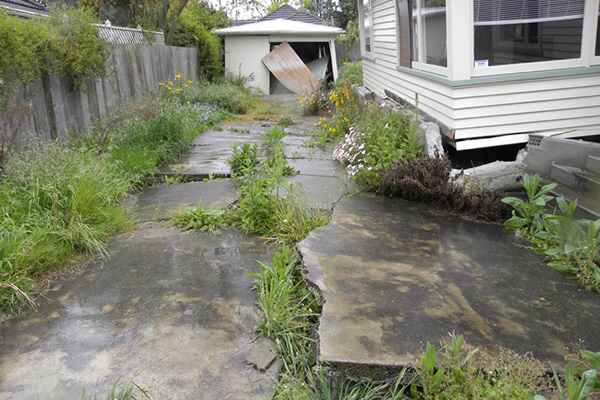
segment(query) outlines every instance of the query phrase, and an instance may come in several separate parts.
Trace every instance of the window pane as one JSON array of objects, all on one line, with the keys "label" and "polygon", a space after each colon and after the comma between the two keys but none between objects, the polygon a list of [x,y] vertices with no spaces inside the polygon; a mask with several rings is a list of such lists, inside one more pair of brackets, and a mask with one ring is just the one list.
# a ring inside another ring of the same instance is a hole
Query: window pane
[{"label": "window pane", "polygon": [[422,3],[423,6],[420,12],[422,27],[421,31],[423,36],[423,57],[420,61],[430,64],[447,67],[446,31],[446,0],[423,0]]},{"label": "window pane", "polygon": [[365,52],[371,52],[371,4],[370,0],[363,0],[362,5],[363,19],[362,17],[363,25],[363,30],[365,45]]},{"label": "window pane", "polygon": [[489,66],[579,58],[581,54],[581,46],[585,0],[564,0],[560,2],[545,0],[474,0],[475,48],[475,62],[477,66]]},{"label": "window pane", "polygon": [[419,61],[419,47],[418,45],[419,41],[417,20],[418,10],[417,0],[412,0],[412,9],[411,13],[412,19],[412,61]]}]

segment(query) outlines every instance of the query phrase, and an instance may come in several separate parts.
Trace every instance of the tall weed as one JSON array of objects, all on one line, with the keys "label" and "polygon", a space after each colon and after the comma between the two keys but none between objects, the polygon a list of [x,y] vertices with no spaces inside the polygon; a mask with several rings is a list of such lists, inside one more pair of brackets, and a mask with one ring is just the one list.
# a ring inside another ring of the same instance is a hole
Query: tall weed
[{"label": "tall weed", "polygon": [[129,180],[123,177],[119,170],[109,158],[84,149],[66,149],[57,144],[50,144],[43,147],[32,149],[10,158],[4,169],[4,176],[0,185],[0,235],[3,243],[0,249],[0,281],[4,284],[0,289],[0,309],[10,312],[16,312],[24,302],[23,296],[7,284],[14,284],[27,294],[33,289],[35,278],[66,261],[74,253],[83,253],[91,255],[101,255],[105,253],[104,240],[131,223],[118,203],[131,187]]}]

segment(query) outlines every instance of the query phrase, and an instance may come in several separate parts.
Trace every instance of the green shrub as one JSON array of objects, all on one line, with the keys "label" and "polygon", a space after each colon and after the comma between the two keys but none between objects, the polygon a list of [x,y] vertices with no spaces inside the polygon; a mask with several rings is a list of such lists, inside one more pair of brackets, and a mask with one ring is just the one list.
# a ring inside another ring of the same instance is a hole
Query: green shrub
[{"label": "green shrub", "polygon": [[369,189],[375,189],[379,186],[381,179],[381,173],[389,169],[397,162],[403,160],[414,160],[422,154],[424,146],[418,141],[417,129],[409,117],[401,113],[379,108],[376,104],[369,104],[361,113],[355,124],[355,130],[347,135],[343,143],[339,145],[335,152],[336,158],[346,164],[349,174],[362,185]]},{"label": "green shrub", "polygon": [[[523,187],[527,196],[526,200],[514,197],[507,197],[502,200],[513,208],[512,217],[505,222],[505,226],[531,242],[535,250],[547,258],[549,266],[559,271],[575,275],[584,288],[600,292],[600,220],[593,221],[585,219],[576,219],[575,214],[578,204],[550,195],[556,184],[542,185],[539,177],[526,175],[523,180]],[[556,202],[557,208],[551,208],[552,202]]]},{"label": "green shrub", "polygon": [[184,11],[180,17],[169,29],[167,38],[169,45],[183,47],[195,47],[198,51],[198,64],[200,76],[206,79],[214,79],[222,76],[223,70],[221,56],[221,44],[220,39],[203,25],[195,20]]},{"label": "green shrub", "polygon": [[198,51],[198,61],[199,75],[204,78],[210,80],[222,77],[223,73],[223,66],[221,49],[222,47],[222,41],[216,34],[212,33],[213,29],[224,27],[229,25],[229,21],[225,13],[219,10],[214,9],[209,5],[203,2],[188,2],[179,16],[170,18],[169,24],[166,30],[166,38],[169,45],[185,47],[196,47]]},{"label": "green shrub", "polygon": [[10,15],[0,9],[0,97],[5,101],[16,83],[27,83],[40,78],[43,73],[51,73],[71,78],[75,87],[79,87],[88,79],[104,75],[105,71],[105,61],[109,54],[107,45],[100,39],[97,29],[92,23],[96,22],[93,14],[89,9],[59,8],[50,13],[50,17],[46,19],[25,19]]}]

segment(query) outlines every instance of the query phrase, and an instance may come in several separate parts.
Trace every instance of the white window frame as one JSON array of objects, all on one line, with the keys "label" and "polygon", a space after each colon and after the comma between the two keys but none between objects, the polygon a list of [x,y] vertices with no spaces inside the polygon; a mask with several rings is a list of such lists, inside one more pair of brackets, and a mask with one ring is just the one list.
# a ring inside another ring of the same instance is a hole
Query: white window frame
[{"label": "white window frame", "polygon": [[[374,38],[373,13],[373,6],[374,0],[368,0],[369,6],[369,11],[368,16],[365,12],[363,0],[357,0],[359,4],[360,43],[361,51],[361,55],[368,57],[372,57],[373,55]],[[367,46],[365,30],[364,22],[365,18],[369,19],[370,32],[369,39],[369,43],[370,51],[367,51]]]},{"label": "white window frame", "polygon": [[[590,18],[589,25],[588,25],[591,30],[591,37],[588,41],[586,45],[588,50],[589,57],[589,61],[590,65],[596,65],[600,64],[600,55],[595,54],[596,43],[597,31],[600,27],[598,25],[598,17],[600,13],[600,0],[589,0],[590,6],[593,10],[589,13],[587,13],[587,7],[586,10],[586,16],[583,18]],[[589,5],[586,2],[586,7]]]},{"label": "white window frame", "polygon": [[[417,18],[417,33],[418,56],[419,60],[411,63],[412,68],[440,75],[447,76],[449,75],[449,71],[448,66],[445,67],[427,63],[423,60],[425,53],[425,36],[423,28],[422,19],[420,12],[424,0],[412,0],[417,2],[417,9],[419,12]],[[446,0],[446,53],[447,64],[449,64],[449,54],[450,49],[449,42],[448,28],[450,21],[448,10],[450,4],[458,0]]]},{"label": "white window frame", "polygon": [[[472,77],[476,77],[515,73],[530,72],[547,70],[589,66],[594,61],[600,64],[600,56],[591,57],[595,52],[594,48],[595,44],[597,19],[598,15],[598,3],[600,0],[586,0],[585,4],[582,33],[582,38],[580,54],[580,58],[549,61],[545,61],[525,63],[521,63],[493,66],[475,66],[474,51],[474,42],[475,26],[473,17],[471,20],[471,41],[470,45],[473,56],[472,61]],[[471,10],[473,9],[473,0],[466,0]]]}]

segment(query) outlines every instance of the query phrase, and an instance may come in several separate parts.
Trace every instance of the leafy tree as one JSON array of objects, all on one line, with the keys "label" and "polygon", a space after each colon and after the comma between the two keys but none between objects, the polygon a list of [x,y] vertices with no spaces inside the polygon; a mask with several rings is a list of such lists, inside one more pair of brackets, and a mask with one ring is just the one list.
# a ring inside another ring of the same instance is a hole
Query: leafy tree
[{"label": "leafy tree", "polygon": [[223,67],[221,51],[221,40],[211,30],[229,25],[229,20],[223,11],[216,10],[205,4],[200,2],[190,2],[184,10],[180,13],[176,19],[170,20],[169,27],[167,31],[167,43],[174,46],[191,47],[196,47],[198,50],[198,62],[200,75],[208,79],[213,79],[223,74]]}]

